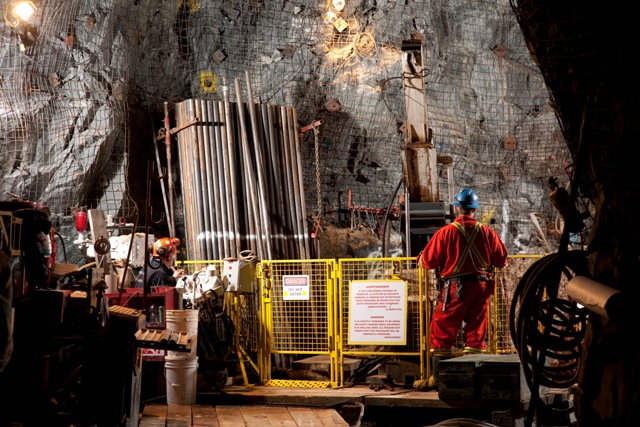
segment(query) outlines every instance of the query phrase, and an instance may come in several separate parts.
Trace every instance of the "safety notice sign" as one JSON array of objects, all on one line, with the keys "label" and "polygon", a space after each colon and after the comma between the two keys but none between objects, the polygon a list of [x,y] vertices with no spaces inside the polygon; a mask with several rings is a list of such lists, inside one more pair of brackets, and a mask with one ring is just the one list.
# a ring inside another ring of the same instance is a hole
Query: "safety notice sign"
[{"label": "safety notice sign", "polygon": [[308,275],[290,275],[288,276],[283,276],[283,300],[310,300],[310,283]]},{"label": "safety notice sign", "polygon": [[350,345],[363,344],[369,345],[374,344],[406,345],[407,301],[407,282],[400,280],[391,280],[387,281],[377,280],[369,281],[363,280],[361,281],[351,281],[349,289],[349,334],[348,341]]}]

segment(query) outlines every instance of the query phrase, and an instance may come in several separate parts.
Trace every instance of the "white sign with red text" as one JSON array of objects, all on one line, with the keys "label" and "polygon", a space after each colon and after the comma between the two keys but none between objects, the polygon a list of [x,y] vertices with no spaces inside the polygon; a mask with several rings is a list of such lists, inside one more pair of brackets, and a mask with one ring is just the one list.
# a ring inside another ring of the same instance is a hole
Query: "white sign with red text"
[{"label": "white sign with red text", "polygon": [[375,344],[406,345],[407,303],[407,282],[400,280],[378,280],[368,281],[351,281],[349,291],[349,334],[348,341],[349,345],[362,344],[370,345]]},{"label": "white sign with red text", "polygon": [[308,275],[290,275],[288,276],[283,276],[283,300],[310,300],[310,281]]}]

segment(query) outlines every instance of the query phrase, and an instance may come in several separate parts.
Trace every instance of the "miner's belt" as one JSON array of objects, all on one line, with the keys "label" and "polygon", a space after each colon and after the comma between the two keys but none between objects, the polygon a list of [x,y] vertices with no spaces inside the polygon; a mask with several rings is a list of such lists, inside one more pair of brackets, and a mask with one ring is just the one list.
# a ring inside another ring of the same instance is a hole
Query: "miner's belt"
[{"label": "miner's belt", "polygon": [[486,282],[490,280],[491,280],[491,276],[487,275],[467,275],[465,276],[460,276],[448,279],[449,280],[453,283],[478,282]]}]

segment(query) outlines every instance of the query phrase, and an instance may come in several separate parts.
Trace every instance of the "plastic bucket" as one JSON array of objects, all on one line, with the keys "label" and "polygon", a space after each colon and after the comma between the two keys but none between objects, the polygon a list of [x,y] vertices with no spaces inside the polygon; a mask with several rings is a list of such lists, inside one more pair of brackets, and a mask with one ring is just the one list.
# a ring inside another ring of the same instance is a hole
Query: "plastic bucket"
[{"label": "plastic bucket", "polygon": [[188,356],[193,357],[197,357],[197,344],[198,322],[198,310],[189,309],[185,310],[167,310],[165,316],[165,321],[166,329],[173,332],[187,332],[191,337],[191,353],[172,351],[168,351],[167,355],[171,357],[183,357]]},{"label": "plastic bucket", "polygon": [[196,403],[198,358],[188,357],[175,357],[165,356],[165,369],[167,404],[184,405],[192,405]]}]

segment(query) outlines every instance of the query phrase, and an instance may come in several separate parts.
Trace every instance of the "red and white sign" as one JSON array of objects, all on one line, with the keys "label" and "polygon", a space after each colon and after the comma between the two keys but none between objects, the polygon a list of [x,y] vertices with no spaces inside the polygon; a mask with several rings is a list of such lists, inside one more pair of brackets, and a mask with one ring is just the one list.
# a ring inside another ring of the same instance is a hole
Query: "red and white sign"
[{"label": "red and white sign", "polygon": [[310,281],[308,275],[291,275],[289,276],[283,276],[283,300],[310,300]]}]

